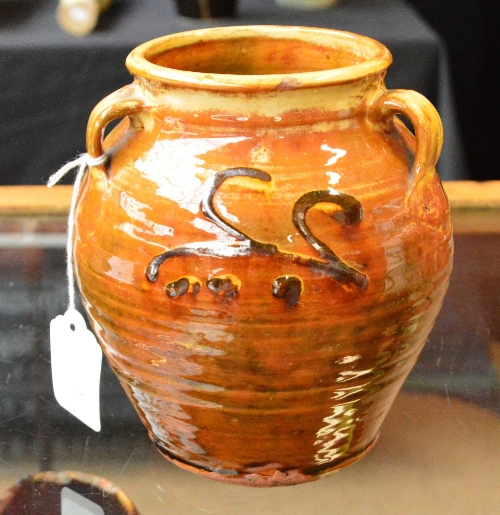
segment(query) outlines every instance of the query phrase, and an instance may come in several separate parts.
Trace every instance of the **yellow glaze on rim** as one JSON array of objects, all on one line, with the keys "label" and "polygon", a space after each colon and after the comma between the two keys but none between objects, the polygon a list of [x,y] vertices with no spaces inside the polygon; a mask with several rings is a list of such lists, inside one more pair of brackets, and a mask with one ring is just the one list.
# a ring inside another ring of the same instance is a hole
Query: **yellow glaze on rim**
[{"label": "yellow glaze on rim", "polygon": [[[305,27],[269,26],[236,26],[212,28],[183,32],[158,38],[139,45],[127,57],[126,66],[133,75],[156,81],[180,84],[194,88],[243,91],[249,89],[272,90],[285,79],[297,79],[299,83],[296,87],[306,88],[345,83],[384,71],[392,62],[392,55],[384,45],[371,38],[354,34],[349,32]],[[245,75],[193,72],[159,66],[150,61],[151,58],[169,50],[206,41],[241,38],[262,37],[297,40],[338,49],[348,50],[359,56],[360,62],[352,65],[313,72],[304,72],[284,74]]]}]

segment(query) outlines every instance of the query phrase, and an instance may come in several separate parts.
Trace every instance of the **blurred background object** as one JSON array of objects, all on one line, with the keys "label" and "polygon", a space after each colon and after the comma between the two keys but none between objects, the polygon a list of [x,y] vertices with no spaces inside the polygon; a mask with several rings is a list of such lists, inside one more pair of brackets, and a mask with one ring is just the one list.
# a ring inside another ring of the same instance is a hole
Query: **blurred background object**
[{"label": "blurred background object", "polygon": [[94,30],[98,22],[100,14],[110,7],[112,0],[59,0],[59,2],[56,14],[57,20],[62,29],[74,36],[79,37],[87,35]]},{"label": "blurred background object", "polygon": [[340,0],[276,0],[276,4],[286,7],[301,9],[322,9],[331,7],[337,4]]},{"label": "blurred background object", "polygon": [[176,8],[179,15],[191,18],[201,19],[205,20],[219,18],[234,17],[236,13],[237,0],[175,0]]}]

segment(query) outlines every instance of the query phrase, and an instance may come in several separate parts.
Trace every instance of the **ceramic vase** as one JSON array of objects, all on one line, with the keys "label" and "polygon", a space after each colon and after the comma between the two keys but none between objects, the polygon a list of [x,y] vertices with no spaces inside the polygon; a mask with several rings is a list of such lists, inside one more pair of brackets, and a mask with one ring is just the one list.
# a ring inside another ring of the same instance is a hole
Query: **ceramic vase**
[{"label": "ceramic vase", "polygon": [[[359,459],[373,446],[384,418],[424,344],[436,318],[447,286],[452,262],[452,232],[447,201],[435,169],[442,142],[442,125],[432,103],[414,91],[385,89],[383,80],[392,55],[383,45],[367,37],[326,29],[254,26],[214,28],[171,35],[145,43],[131,52],[126,63],[135,81],[107,97],[91,112],[86,145],[93,158],[107,152],[108,164],[91,168],[81,189],[76,214],[75,256],[79,283],[90,321],[110,364],[160,452],[179,466],[221,481],[257,486],[296,484],[324,476]],[[102,145],[102,134],[109,121],[123,117],[120,123]],[[415,138],[396,115],[404,115],[414,126]]]}]

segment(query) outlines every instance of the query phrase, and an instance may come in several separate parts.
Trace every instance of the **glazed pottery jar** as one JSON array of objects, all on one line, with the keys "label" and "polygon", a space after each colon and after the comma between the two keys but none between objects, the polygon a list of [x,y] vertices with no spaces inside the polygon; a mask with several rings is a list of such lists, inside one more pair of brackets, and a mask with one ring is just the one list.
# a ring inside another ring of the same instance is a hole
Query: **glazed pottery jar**
[{"label": "glazed pottery jar", "polygon": [[[452,236],[447,201],[435,169],[442,142],[441,121],[430,102],[414,91],[384,89],[384,76],[392,56],[382,44],[366,37],[326,29],[257,26],[214,28],[166,36],[138,46],[126,60],[135,81],[101,101],[91,114],[86,140],[91,157],[101,156],[103,130],[111,120],[125,117],[104,142],[108,164],[91,167],[83,184],[76,210],[75,254],[79,284],[91,323],[109,362],[159,450],[177,465],[222,481],[259,486],[301,483],[325,475],[360,458],[375,443],[382,421],[423,346],[442,303],[451,270]],[[408,117],[415,129],[415,138],[396,115]]]}]

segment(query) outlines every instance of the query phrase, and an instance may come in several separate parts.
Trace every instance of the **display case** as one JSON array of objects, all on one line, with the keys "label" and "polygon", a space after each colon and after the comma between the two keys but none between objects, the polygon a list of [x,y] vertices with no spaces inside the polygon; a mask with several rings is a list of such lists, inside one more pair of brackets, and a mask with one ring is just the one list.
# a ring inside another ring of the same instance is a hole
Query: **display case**
[{"label": "display case", "polygon": [[436,513],[460,515],[497,513],[500,502],[500,317],[500,183],[445,182],[452,210],[455,242],[454,270],[442,310],[426,345],[382,427],[379,441],[368,455],[355,464],[324,479],[301,485],[266,489],[225,485],[184,471],[167,462],[154,447],[119,384],[105,364],[101,381],[102,430],[96,433],[79,422],[56,403],[51,384],[49,341],[49,320],[65,311],[67,291],[65,272],[66,221],[72,187],[1,186],[0,192],[0,491],[8,489],[21,478],[43,471],[70,471],[103,477],[119,487],[132,499],[141,515],[173,514],[282,514],[314,515],[340,513],[426,515]]}]

